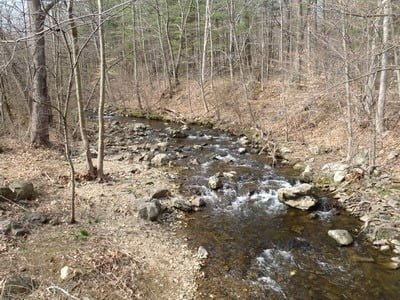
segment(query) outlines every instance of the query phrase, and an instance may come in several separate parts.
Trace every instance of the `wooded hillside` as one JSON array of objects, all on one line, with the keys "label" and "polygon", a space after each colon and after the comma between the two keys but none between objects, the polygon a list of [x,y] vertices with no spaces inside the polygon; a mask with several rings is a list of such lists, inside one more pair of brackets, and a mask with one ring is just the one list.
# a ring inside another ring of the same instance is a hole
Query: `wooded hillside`
[{"label": "wooded hillside", "polygon": [[[284,136],[287,141],[296,130],[298,123],[290,124],[299,113],[295,110],[314,111],[315,106],[328,106],[332,114],[338,113],[346,133],[345,154],[349,160],[357,153],[359,144],[368,139],[370,165],[375,166],[376,144],[386,129],[392,130],[398,125],[400,102],[399,36],[400,8],[396,1],[326,0],[214,0],[63,1],[20,1],[2,0],[0,4],[1,70],[1,122],[3,130],[10,132],[30,130],[31,143],[49,144],[49,128],[62,134],[63,118],[75,125],[77,113],[91,107],[97,107],[104,75],[106,103],[117,106],[134,104],[139,110],[150,111],[171,107],[185,115],[201,115],[206,118],[219,120],[230,119],[258,129],[267,135]],[[276,96],[279,104],[273,110],[286,128],[278,133],[264,123],[268,112],[257,101],[268,102]],[[298,108],[292,100],[301,95],[302,107]],[[99,33],[99,28],[104,28],[104,41]],[[314,113],[326,117],[318,108]],[[84,118],[80,118],[81,129],[85,124]]]}]

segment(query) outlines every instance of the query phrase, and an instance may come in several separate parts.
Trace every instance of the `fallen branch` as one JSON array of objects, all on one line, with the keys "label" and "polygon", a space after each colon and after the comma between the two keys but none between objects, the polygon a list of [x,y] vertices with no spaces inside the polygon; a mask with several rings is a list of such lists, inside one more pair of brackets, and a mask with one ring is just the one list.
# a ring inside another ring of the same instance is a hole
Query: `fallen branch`
[{"label": "fallen branch", "polygon": [[66,296],[74,300],[79,300],[81,299],[72,295],[67,291],[64,289],[60,287],[55,285],[52,285],[47,288],[47,289],[50,293],[52,289],[53,290],[56,290],[61,292]]},{"label": "fallen branch", "polygon": [[24,210],[24,211],[28,211],[29,210],[24,207],[18,204],[12,200],[4,196],[0,195],[0,199],[2,199],[8,202],[13,205],[18,207]]}]

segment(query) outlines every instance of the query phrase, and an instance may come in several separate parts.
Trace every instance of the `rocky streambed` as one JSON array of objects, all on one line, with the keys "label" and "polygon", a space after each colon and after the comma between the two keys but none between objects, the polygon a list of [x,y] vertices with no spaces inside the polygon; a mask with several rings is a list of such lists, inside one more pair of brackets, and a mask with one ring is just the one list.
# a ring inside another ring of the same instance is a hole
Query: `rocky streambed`
[{"label": "rocky streambed", "polygon": [[[136,120],[120,118],[109,123],[108,155],[119,160],[139,159],[145,168],[171,168],[171,179],[179,185],[178,191],[159,191],[139,207],[139,216],[152,221],[161,221],[177,211],[184,212],[185,225],[180,234],[184,235],[193,249],[197,250],[203,265],[198,294],[198,299],[266,299],[396,299],[400,285],[399,263],[397,255],[391,251],[379,251],[364,241],[364,236],[359,232],[360,222],[335,207],[333,200],[310,185],[301,185],[291,169],[280,166],[272,166],[270,160],[265,156],[257,154],[259,149],[245,138],[239,138],[207,128],[181,126],[156,121]],[[392,240],[392,248],[396,249],[398,240]]]}]

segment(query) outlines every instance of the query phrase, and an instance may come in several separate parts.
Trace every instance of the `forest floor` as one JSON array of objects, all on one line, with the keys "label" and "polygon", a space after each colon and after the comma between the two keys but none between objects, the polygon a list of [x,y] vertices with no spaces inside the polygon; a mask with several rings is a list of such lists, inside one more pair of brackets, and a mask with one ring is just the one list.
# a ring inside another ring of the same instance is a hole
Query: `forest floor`
[{"label": "forest floor", "polygon": [[[79,174],[83,174],[84,166],[84,158],[75,158],[78,177],[76,209],[78,223],[70,225],[70,208],[69,168],[65,161],[62,151],[55,149],[45,150],[31,148],[20,141],[12,140],[2,140],[3,152],[0,156],[0,184],[7,184],[19,179],[27,180],[34,184],[37,193],[33,200],[21,201],[17,204],[0,200],[0,220],[11,220],[22,225],[30,233],[19,236],[0,234],[0,291],[3,297],[10,291],[10,282],[22,286],[19,291],[12,290],[13,299],[79,299],[122,299],[193,299],[196,288],[196,279],[200,273],[200,266],[196,253],[188,248],[187,241],[177,233],[182,224],[179,214],[174,216],[168,215],[158,222],[145,221],[137,217],[140,202],[161,186],[173,192],[177,189],[170,181],[171,170],[167,171],[160,168],[146,168],[140,163],[128,163],[110,155],[104,163],[109,177],[105,183],[84,180]],[[24,285],[29,290],[30,281],[33,277],[37,288],[29,296],[24,294]],[[61,279],[60,272],[63,267],[69,267],[67,278]],[[37,218],[31,218],[33,212]]]}]

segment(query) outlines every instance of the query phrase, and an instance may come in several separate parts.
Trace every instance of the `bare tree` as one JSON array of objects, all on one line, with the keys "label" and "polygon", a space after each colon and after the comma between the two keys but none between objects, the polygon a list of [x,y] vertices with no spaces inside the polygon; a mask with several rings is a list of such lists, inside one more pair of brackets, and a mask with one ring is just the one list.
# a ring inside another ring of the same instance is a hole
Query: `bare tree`
[{"label": "bare tree", "polygon": [[98,116],[98,156],[97,175],[100,180],[104,180],[104,170],[103,166],[104,160],[104,116],[105,94],[106,72],[105,50],[105,46],[103,26],[103,0],[97,0],[98,12],[98,29],[99,45],[100,67],[99,97]]},{"label": "bare tree", "polygon": [[50,143],[49,134],[49,128],[51,120],[51,102],[48,94],[47,77],[46,57],[45,36],[45,23],[46,17],[49,11],[58,1],[54,0],[45,4],[45,1],[37,0],[30,0],[27,1],[29,13],[30,26],[29,28],[29,35],[32,58],[33,70],[33,85],[32,89],[33,107],[31,119],[31,143],[40,146],[47,145]]}]

